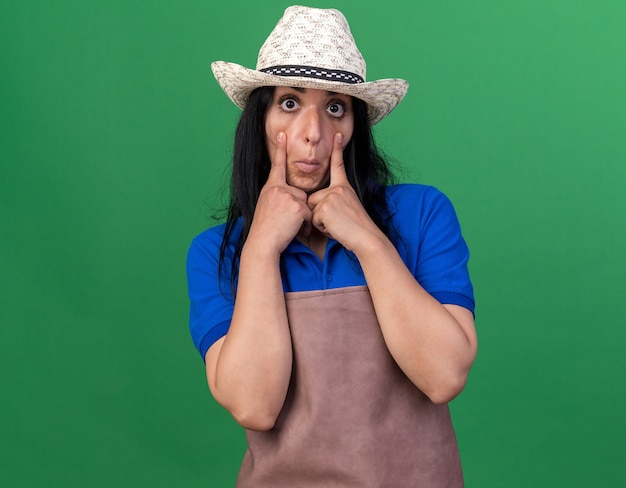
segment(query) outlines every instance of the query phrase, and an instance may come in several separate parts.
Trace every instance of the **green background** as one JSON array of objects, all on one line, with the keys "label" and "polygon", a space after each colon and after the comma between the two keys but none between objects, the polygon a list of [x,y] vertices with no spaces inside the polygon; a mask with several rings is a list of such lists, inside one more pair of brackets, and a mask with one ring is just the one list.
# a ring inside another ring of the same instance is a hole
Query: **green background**
[{"label": "green background", "polygon": [[[188,335],[185,257],[191,238],[209,225],[224,201],[231,140],[239,112],[220,90],[209,71],[209,61],[223,59],[253,67],[259,47],[289,3],[121,0],[0,1],[0,485],[10,487],[149,486],[232,487],[244,447],[243,432],[211,398],[204,379],[203,365]],[[381,146],[402,168],[401,179],[438,185],[455,203],[472,254],[471,270],[476,292],[480,351],[465,392],[451,404],[468,487],[624,486],[625,421],[626,211],[626,3],[622,0],[481,0],[393,1],[353,0],[308,4],[342,9],[369,64],[368,78],[401,77],[412,83],[406,100],[375,129]]]}]

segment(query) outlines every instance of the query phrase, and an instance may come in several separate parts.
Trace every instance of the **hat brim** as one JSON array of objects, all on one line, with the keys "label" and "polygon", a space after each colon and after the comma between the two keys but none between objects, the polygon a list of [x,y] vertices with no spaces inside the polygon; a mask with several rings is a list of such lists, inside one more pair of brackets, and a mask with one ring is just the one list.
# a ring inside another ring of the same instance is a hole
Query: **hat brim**
[{"label": "hat brim", "polygon": [[242,110],[245,106],[250,94],[254,89],[264,86],[285,86],[325,90],[348,95],[361,99],[367,104],[370,123],[374,125],[388,115],[399,103],[405,95],[408,89],[408,82],[402,79],[384,79],[356,84],[294,76],[282,76],[269,74],[247,68],[235,63],[216,61],[211,64],[212,71],[218,83],[230,99]]}]

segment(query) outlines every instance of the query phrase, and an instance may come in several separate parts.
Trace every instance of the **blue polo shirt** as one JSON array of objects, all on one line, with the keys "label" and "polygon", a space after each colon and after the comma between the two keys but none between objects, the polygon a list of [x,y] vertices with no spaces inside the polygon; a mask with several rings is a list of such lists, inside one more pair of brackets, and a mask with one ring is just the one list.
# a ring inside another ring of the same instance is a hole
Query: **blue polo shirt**
[{"label": "blue polo shirt", "polygon": [[[474,312],[474,297],[467,266],[469,255],[453,206],[447,197],[433,186],[403,184],[387,187],[388,214],[386,218],[387,224],[395,230],[394,243],[403,261],[421,286],[442,304],[460,305]],[[234,307],[230,281],[230,263],[225,263],[227,272],[218,277],[219,252],[225,227],[224,223],[208,229],[193,239],[187,258],[187,272],[190,303],[190,330],[194,344],[203,358],[211,345],[227,333]],[[295,238],[282,254],[282,275],[284,292],[294,292],[347,287],[367,284],[362,270],[354,254],[346,251],[336,240],[328,239],[324,261]],[[240,222],[234,231],[230,246],[232,252],[241,230]]]}]

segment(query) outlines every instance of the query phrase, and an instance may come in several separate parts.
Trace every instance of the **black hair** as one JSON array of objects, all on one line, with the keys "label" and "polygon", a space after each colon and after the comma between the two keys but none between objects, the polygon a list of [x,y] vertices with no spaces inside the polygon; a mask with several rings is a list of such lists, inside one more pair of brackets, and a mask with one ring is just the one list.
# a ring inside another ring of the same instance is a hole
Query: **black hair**
[{"label": "black hair", "polygon": [[[230,277],[231,289],[234,297],[240,255],[251,226],[258,197],[269,175],[271,164],[266,143],[265,118],[268,109],[273,99],[275,87],[265,87],[258,88],[252,92],[243,111],[236,130],[234,146],[230,196],[226,225],[220,251],[218,272],[220,277],[226,270],[226,262],[230,261]],[[389,237],[392,230],[386,225],[387,205],[384,188],[394,180],[393,175],[389,166],[375,144],[365,102],[356,98],[352,98],[352,107],[354,118],[353,136],[344,150],[344,161],[347,177],[364,207],[376,225]],[[239,236],[234,235],[239,217],[243,220]],[[234,253],[228,253],[229,244],[232,238],[236,239]]]}]

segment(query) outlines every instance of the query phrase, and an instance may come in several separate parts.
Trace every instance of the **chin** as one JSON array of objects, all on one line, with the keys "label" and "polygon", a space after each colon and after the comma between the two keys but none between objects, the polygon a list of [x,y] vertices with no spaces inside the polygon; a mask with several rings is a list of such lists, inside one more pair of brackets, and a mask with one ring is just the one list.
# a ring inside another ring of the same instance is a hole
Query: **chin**
[{"label": "chin", "polygon": [[305,185],[298,186],[298,189],[299,188],[308,194],[310,194],[314,193],[319,190],[326,188],[328,185],[326,182],[325,184]]},{"label": "chin", "polygon": [[308,178],[299,178],[295,177],[297,178],[292,178],[292,181],[288,181],[289,185],[299,189],[309,194],[313,193],[328,186],[328,181],[326,180],[322,181],[318,180],[312,180]]}]

